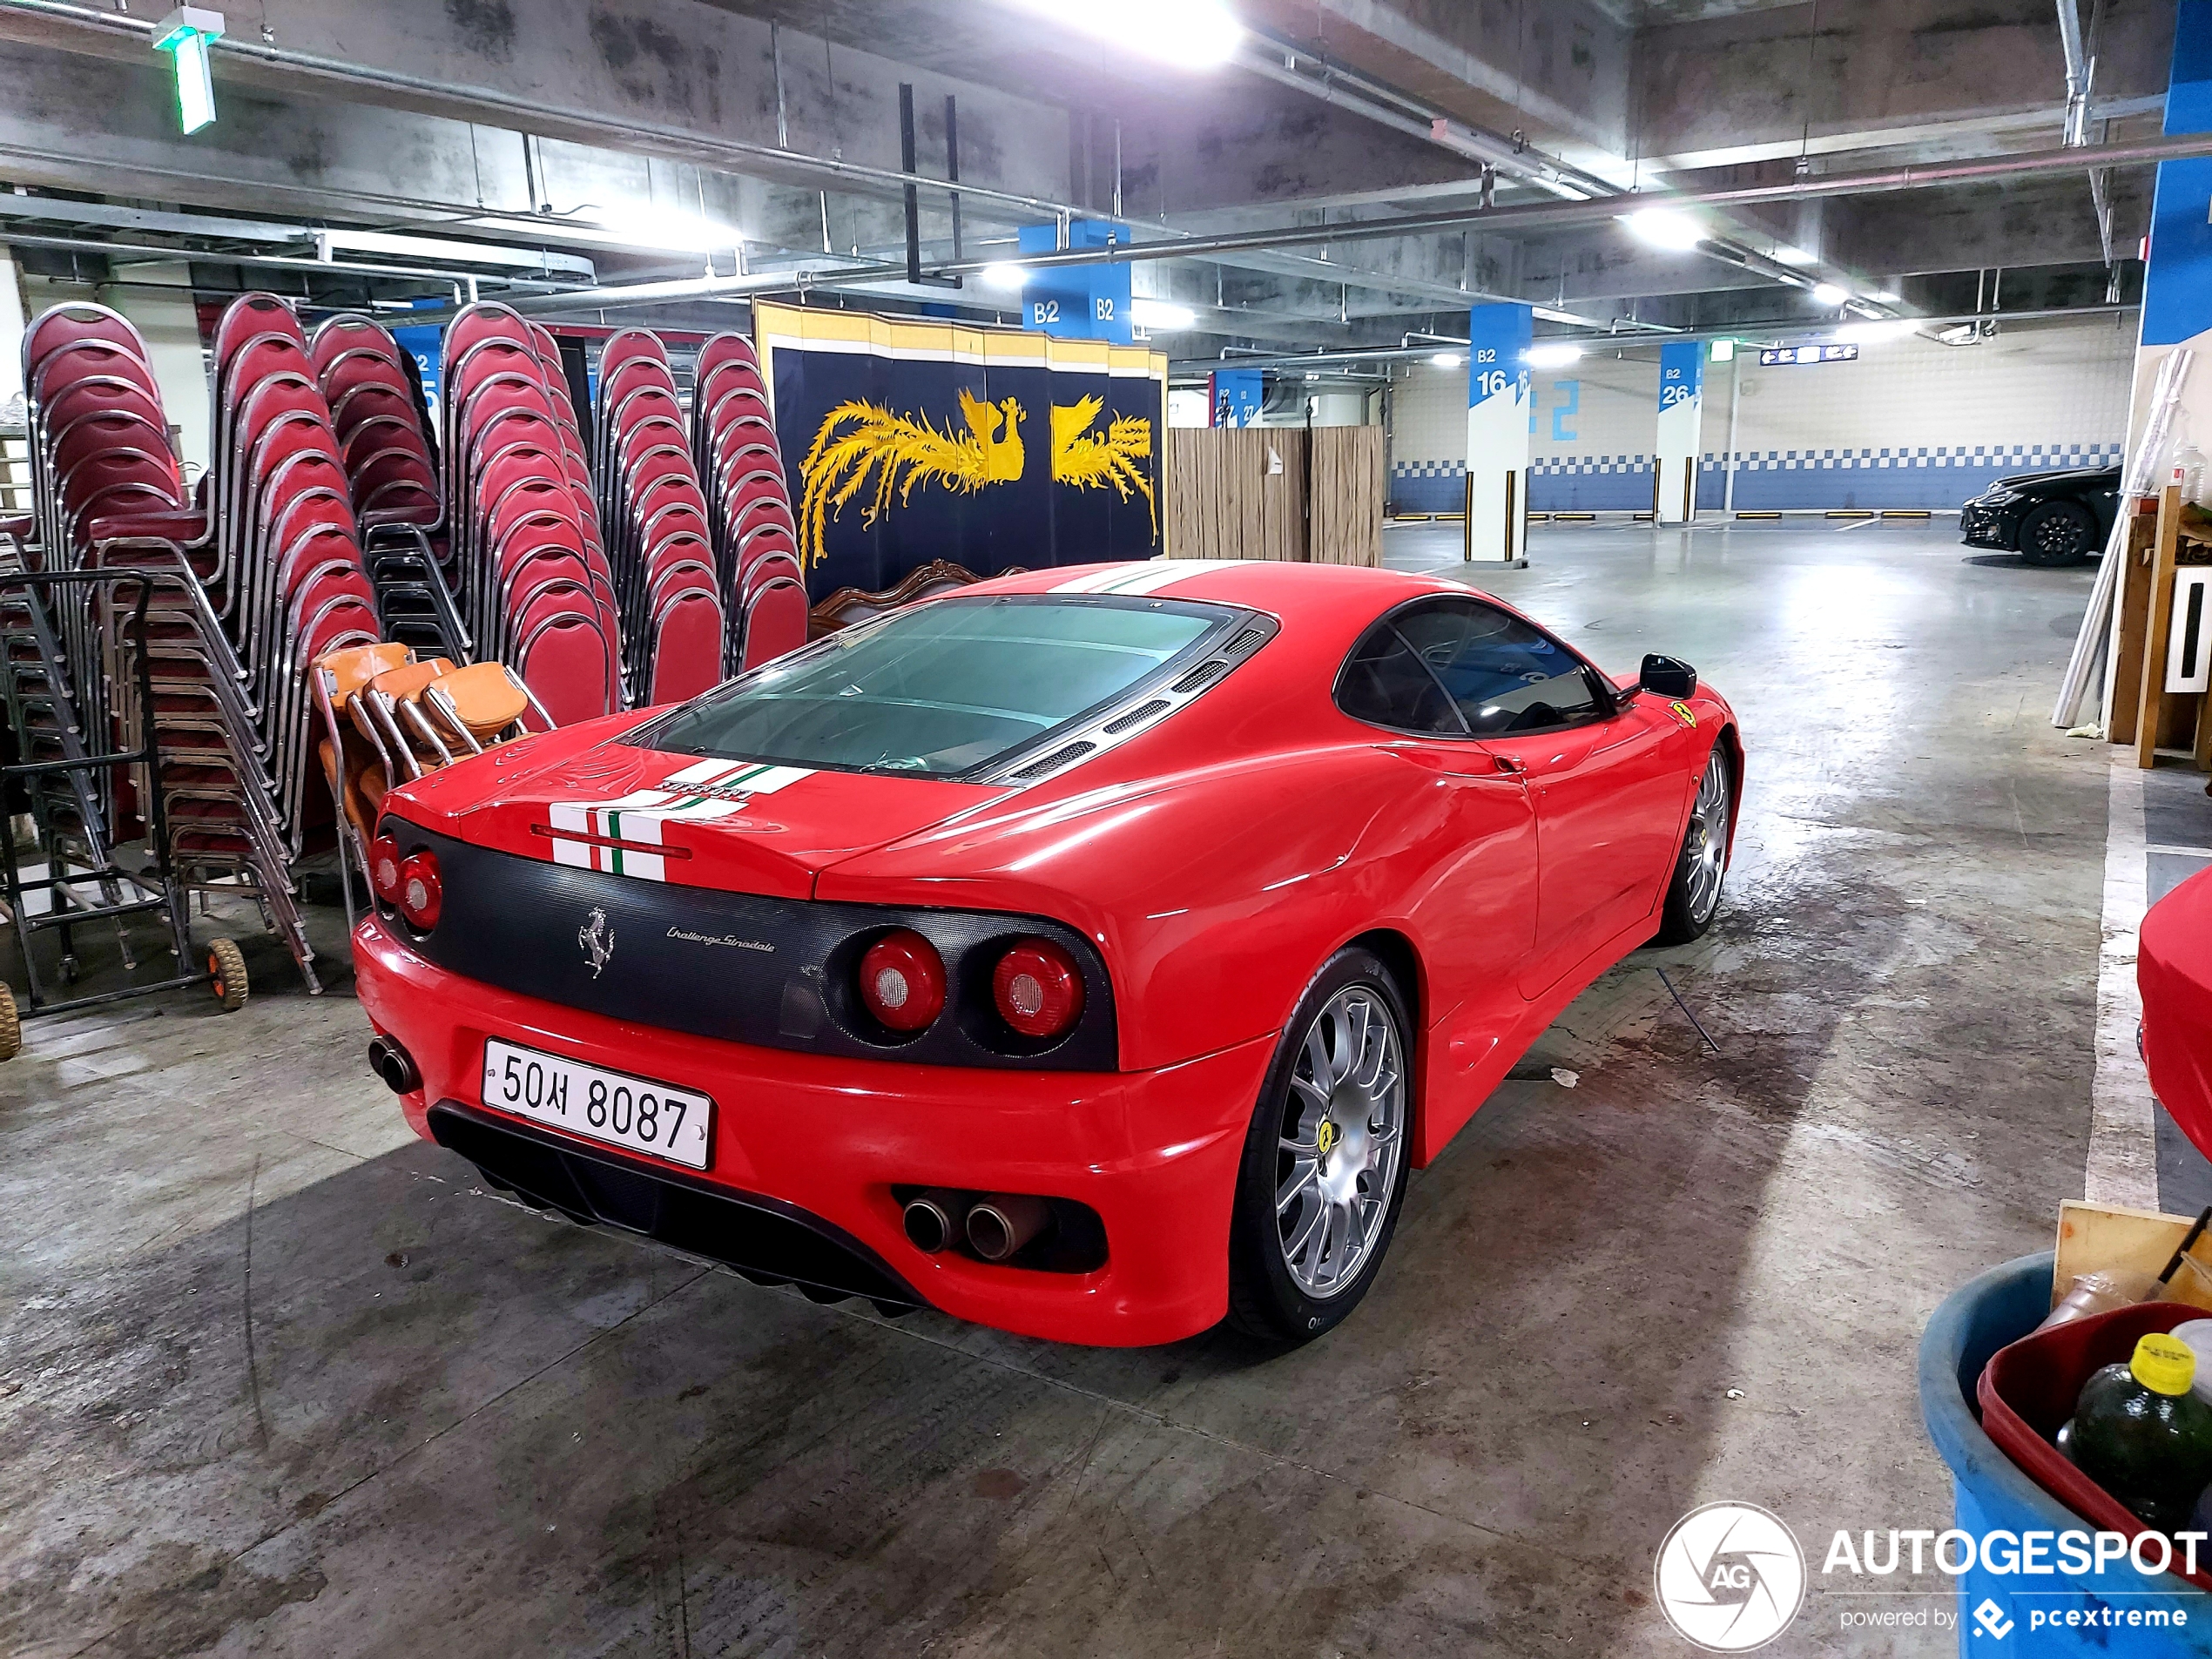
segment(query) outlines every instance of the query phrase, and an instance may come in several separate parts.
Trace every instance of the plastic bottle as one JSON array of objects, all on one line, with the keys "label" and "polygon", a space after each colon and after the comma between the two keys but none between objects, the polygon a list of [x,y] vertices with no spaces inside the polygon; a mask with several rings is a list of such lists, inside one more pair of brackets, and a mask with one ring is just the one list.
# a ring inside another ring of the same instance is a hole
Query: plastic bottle
[{"label": "plastic bottle", "polygon": [[2201,1494],[2212,1483],[2212,1406],[2192,1393],[2196,1361],[2189,1345],[2165,1333],[2142,1336],[2128,1364],[2107,1366],[2093,1374],[2080,1390],[2064,1450],[2074,1463],[2141,1519],[2169,1532],[2185,1526]]},{"label": "plastic bottle", "polygon": [[2189,1321],[2175,1328],[2172,1335],[2190,1347],[2195,1359],[2195,1371],[2191,1391],[2209,1405],[2212,1405],[2212,1318],[2201,1318]]},{"label": "plastic bottle", "polygon": [[2158,1284],[2155,1274],[2134,1270],[2108,1270],[2074,1277],[2067,1292],[2037,1329],[2046,1329],[2116,1309],[2141,1300]]},{"label": "plastic bottle", "polygon": [[2184,439],[2174,452],[2168,482],[2180,487],[2182,500],[2187,502],[2201,502],[2203,499],[2207,462],[2203,452],[2190,441]]}]

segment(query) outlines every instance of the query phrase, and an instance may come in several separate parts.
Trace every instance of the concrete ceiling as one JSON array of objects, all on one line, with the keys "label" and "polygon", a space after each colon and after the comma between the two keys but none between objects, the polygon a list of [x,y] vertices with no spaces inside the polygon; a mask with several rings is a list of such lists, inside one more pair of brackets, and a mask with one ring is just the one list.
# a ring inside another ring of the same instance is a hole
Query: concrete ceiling
[{"label": "concrete ceiling", "polygon": [[[1597,191],[1789,179],[1793,174],[2048,147],[2059,134],[2063,60],[2049,0],[1234,0],[1255,37],[1237,64],[1201,74],[1166,70],[999,0],[625,0],[623,13],[543,0],[399,0],[366,10],[321,0],[263,0],[275,47],[362,68],[368,81],[219,56],[224,123],[183,143],[141,37],[16,11],[1,3],[0,182],[264,216],[363,221],[576,248],[575,219],[612,202],[690,210],[743,227],[755,269],[806,271],[816,287],[868,266],[860,292],[888,302],[926,298],[879,275],[898,246],[896,86],[916,84],[922,174],[942,175],[944,97],[959,98],[962,158],[966,199],[968,252],[1008,246],[1015,225],[1118,211],[1141,241],[1477,206],[1484,160],[1500,161],[1499,205],[1555,199],[1538,174],[1557,159]],[[1394,344],[1407,330],[1450,330],[1473,300],[1516,296],[1583,322],[1689,327],[1817,314],[1804,285],[1821,278],[1932,313],[1990,266],[2009,272],[2007,293],[2098,300],[2114,281],[2086,180],[2076,177],[1755,211],[1714,221],[1705,253],[1664,255],[1634,241],[1609,218],[1578,229],[1508,232],[1502,223],[1139,265],[1137,289],[1190,307],[1198,322],[1171,350]],[[2096,112],[2114,136],[2156,129],[2173,20],[2170,0],[2102,0]],[[595,246],[601,280],[697,273],[695,259]],[[2144,224],[2147,172],[2111,180],[2110,246],[2131,253]],[[950,224],[941,197],[924,192],[925,262],[948,258]],[[91,221],[37,229],[55,240],[118,234]]]}]

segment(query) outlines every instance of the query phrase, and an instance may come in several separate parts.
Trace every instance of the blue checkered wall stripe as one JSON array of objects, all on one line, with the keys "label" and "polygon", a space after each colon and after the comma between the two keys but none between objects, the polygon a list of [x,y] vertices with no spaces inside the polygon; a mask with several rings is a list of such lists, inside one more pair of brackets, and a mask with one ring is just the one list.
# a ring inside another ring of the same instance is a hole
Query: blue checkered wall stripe
[{"label": "blue checkered wall stripe", "polygon": [[[2120,464],[2124,446],[2114,442],[2004,445],[1911,446],[1746,451],[1737,460],[1735,497],[1737,507],[1756,510],[1865,507],[1953,508],[2003,476],[2016,473]],[[1531,511],[1649,509],[1653,459],[1647,455],[1559,455],[1534,460],[1528,471]],[[1402,512],[1456,511],[1464,502],[1463,461],[1399,462],[1392,467],[1392,503]],[[1718,510],[1726,494],[1726,455],[1709,452],[1700,458],[1699,507]]]}]

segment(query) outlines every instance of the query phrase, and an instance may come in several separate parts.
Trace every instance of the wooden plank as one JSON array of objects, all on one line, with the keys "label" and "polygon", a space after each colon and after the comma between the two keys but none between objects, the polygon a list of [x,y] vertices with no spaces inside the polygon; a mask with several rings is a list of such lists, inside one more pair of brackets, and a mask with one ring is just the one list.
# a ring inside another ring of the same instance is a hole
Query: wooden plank
[{"label": "wooden plank", "polygon": [[2118,578],[2119,648],[2114,660],[2109,741],[2116,745],[2133,745],[2136,737],[2145,636],[2148,627],[2148,565],[2155,538],[2155,516],[2133,509],[2131,519],[2122,568]]},{"label": "wooden plank", "polygon": [[1314,518],[1312,557],[1315,561],[1377,568],[1380,565],[1384,496],[1386,493],[1386,448],[1381,427],[1318,428],[1313,433]]},{"label": "wooden plank", "polygon": [[2165,699],[2163,689],[2172,609],[2181,502],[2180,488],[2169,484],[2161,495],[2148,597],[2149,622],[2141,675],[2136,737],[2137,765],[2148,770],[2155,765],[2155,751],[2162,733]]},{"label": "wooden plank", "polygon": [[[2100,1271],[2140,1272],[2154,1277],[2162,1271],[2195,1218],[2071,1200],[2060,1203],[2052,1305],[2061,1300],[2076,1276]],[[2162,1298],[2212,1310],[2212,1231],[2199,1241],[2186,1265],[2177,1271]],[[2202,1274],[2191,1271],[2201,1261],[2206,1268]]]}]

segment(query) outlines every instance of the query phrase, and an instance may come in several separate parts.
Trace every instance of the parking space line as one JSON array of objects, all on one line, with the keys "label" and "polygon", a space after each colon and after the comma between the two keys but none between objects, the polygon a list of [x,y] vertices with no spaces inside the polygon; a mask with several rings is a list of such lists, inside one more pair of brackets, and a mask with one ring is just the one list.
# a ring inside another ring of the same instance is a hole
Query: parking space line
[{"label": "parking space line", "polygon": [[2108,773],[2108,815],[2095,1027],[2095,1066],[2084,1196],[2092,1202],[2154,1210],[2159,1207],[2155,1143],[2155,1103],[2135,1043],[2141,1010],[2136,976],[2138,934],[2146,907],[2147,873],[2143,772],[2116,752]]}]

